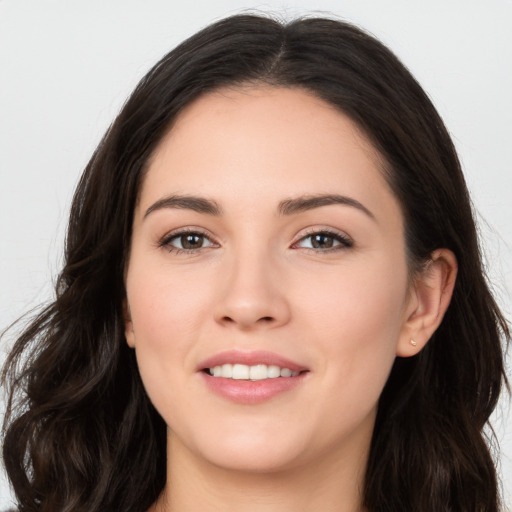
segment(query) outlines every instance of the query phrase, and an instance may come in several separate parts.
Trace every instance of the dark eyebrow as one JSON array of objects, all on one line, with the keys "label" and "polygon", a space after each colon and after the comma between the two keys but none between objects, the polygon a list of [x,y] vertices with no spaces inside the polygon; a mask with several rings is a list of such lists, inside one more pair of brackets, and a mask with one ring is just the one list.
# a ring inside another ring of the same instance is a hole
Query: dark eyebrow
[{"label": "dark eyebrow", "polygon": [[303,196],[283,201],[279,204],[279,213],[282,215],[289,215],[328,205],[339,204],[353,207],[363,212],[372,219],[376,221],[374,214],[360,202],[353,198],[336,194],[324,194],[326,195]]},{"label": "dark eyebrow", "polygon": [[[358,209],[374,220],[376,219],[372,212],[356,199],[336,194],[324,194],[326,195],[304,196],[296,198],[284,200],[279,205],[278,210],[281,215],[291,215],[319,207],[336,204],[340,204],[353,207]],[[219,205],[215,201],[195,196],[171,195],[157,201],[147,209],[144,215],[144,219],[151,213],[157,210],[168,208],[181,209],[189,209],[200,213],[217,216],[222,215],[222,210]]]},{"label": "dark eyebrow", "polygon": [[181,209],[189,209],[201,213],[217,216],[222,214],[222,211],[220,207],[215,201],[195,196],[170,195],[157,201],[147,209],[144,215],[144,219],[151,213],[157,210],[168,208]]}]

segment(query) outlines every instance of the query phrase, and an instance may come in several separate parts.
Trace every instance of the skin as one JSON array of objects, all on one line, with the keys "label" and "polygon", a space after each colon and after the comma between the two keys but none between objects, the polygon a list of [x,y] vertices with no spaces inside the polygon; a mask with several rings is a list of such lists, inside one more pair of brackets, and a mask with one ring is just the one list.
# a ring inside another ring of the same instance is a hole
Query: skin
[{"label": "skin", "polygon": [[[427,270],[411,280],[407,265],[401,207],[383,177],[381,159],[372,145],[349,118],[306,91],[263,87],[250,87],[208,93],[187,107],[160,144],[149,163],[135,212],[131,251],[126,274],[126,339],[135,350],[141,375],[150,398],[168,425],[168,483],[154,510],[167,511],[326,511],[349,512],[361,511],[361,490],[379,397],[396,356],[411,357],[424,346],[440,322],[449,302],[456,272],[455,257],[444,248],[435,252]],[[210,392],[197,365],[220,351],[234,348],[244,351],[267,350],[296,361],[309,370],[298,386],[259,404],[238,404]],[[323,194],[338,194],[356,201],[367,210],[350,204],[329,204],[285,214],[278,212],[283,201]],[[162,204],[161,200],[174,195],[196,196],[213,201],[223,212],[217,215]],[[196,250],[176,251],[183,239],[175,235],[183,228],[204,233]],[[350,240],[324,239],[333,248],[312,247],[311,234],[327,230]]]}]

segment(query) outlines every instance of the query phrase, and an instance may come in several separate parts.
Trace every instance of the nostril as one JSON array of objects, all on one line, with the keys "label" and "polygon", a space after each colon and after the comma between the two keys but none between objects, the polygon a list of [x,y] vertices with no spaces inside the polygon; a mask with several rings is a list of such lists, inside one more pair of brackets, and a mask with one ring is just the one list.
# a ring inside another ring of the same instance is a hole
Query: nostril
[{"label": "nostril", "polygon": [[227,315],[221,317],[220,322],[226,325],[231,324],[236,324],[243,328],[249,328],[251,325],[254,326],[258,325],[261,326],[269,324],[273,324],[276,320],[276,316],[261,316],[248,314],[244,314],[244,311],[238,315],[235,314],[231,316]]}]

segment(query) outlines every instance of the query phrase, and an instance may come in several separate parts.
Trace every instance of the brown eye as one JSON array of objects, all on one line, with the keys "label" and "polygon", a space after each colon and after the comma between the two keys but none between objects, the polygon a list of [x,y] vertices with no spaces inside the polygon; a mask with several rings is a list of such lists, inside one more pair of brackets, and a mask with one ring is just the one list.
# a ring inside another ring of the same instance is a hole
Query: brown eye
[{"label": "brown eye", "polygon": [[160,245],[166,248],[170,251],[175,251],[179,252],[187,251],[191,252],[205,248],[214,246],[214,243],[205,235],[199,232],[181,232],[168,237],[162,241]]},{"label": "brown eye", "polygon": [[334,249],[332,250],[348,248],[354,246],[351,240],[337,233],[326,232],[320,231],[309,235],[302,238],[296,245],[302,248],[318,250],[320,251]]},{"label": "brown eye", "polygon": [[196,234],[187,234],[185,235],[181,235],[179,238],[181,244],[181,248],[186,249],[197,249],[202,247],[204,240],[204,236]]},{"label": "brown eye", "polygon": [[318,248],[323,249],[328,248],[332,248],[334,244],[334,240],[333,237],[325,234],[316,234],[311,237],[311,244],[313,248]]}]

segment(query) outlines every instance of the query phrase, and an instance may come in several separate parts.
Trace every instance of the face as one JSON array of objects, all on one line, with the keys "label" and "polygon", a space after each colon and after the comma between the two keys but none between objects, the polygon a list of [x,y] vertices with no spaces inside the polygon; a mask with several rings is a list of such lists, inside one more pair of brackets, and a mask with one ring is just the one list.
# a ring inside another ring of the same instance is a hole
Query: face
[{"label": "face", "polygon": [[362,457],[370,442],[378,399],[405,334],[408,311],[408,280],[402,211],[383,177],[376,151],[349,118],[314,96],[299,90],[265,88],[226,89],[203,96],[183,111],[150,160],[135,213],[131,251],[126,274],[127,302],[126,338],[135,350],[140,372],[149,397],[168,425],[169,443],[178,452],[185,452],[221,467],[257,472],[290,468],[327,459]]}]

